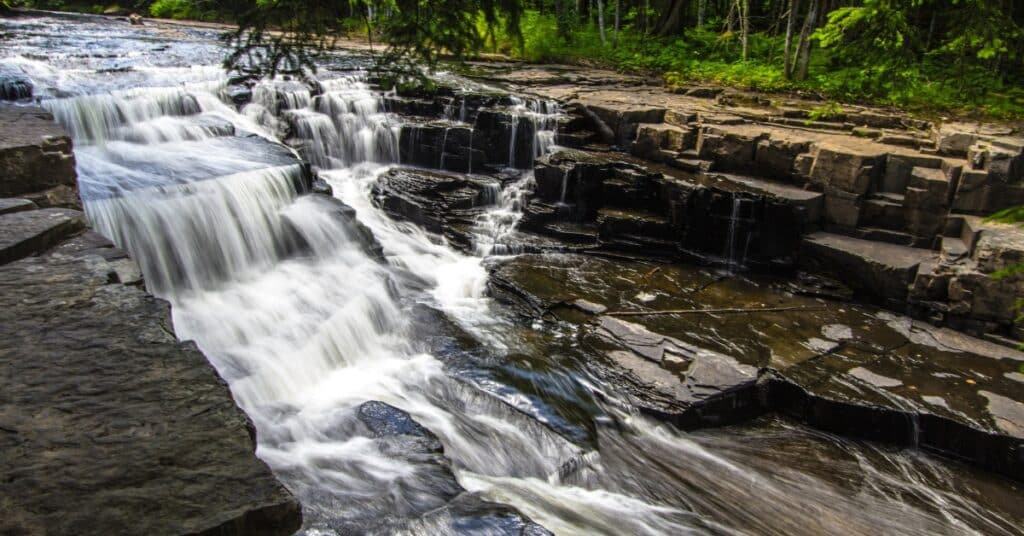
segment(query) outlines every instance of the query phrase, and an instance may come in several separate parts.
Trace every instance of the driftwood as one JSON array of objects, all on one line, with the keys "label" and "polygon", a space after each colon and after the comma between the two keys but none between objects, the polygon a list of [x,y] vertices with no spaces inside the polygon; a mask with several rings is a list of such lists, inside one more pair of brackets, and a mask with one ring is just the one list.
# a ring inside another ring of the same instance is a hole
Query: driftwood
[{"label": "driftwood", "polygon": [[647,316],[681,314],[726,314],[772,312],[801,311],[822,310],[826,308],[822,306],[811,306],[807,307],[799,306],[792,306],[790,307],[750,308],[701,309],[658,310],[652,311],[611,311],[603,314],[610,316]]}]

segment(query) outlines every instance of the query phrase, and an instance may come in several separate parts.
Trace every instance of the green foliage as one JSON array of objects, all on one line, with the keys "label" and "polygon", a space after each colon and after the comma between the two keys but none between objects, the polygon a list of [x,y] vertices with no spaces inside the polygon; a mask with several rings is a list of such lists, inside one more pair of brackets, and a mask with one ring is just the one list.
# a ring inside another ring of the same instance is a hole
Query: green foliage
[{"label": "green foliage", "polygon": [[156,0],[150,7],[150,15],[157,18],[182,19],[203,19],[203,14],[195,3],[191,0]]},{"label": "green foliage", "polygon": [[829,102],[829,103],[813,109],[809,112],[809,121],[829,120],[842,116],[845,112],[839,104],[834,102]]}]

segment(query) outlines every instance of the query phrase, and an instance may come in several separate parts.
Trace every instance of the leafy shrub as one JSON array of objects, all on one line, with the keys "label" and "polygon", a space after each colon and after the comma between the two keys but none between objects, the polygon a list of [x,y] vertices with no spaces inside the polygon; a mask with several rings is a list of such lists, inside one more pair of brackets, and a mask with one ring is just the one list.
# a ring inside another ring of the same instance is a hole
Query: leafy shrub
[{"label": "leafy shrub", "polygon": [[203,14],[191,0],[156,0],[150,7],[150,15],[157,18],[184,19],[203,19]]}]

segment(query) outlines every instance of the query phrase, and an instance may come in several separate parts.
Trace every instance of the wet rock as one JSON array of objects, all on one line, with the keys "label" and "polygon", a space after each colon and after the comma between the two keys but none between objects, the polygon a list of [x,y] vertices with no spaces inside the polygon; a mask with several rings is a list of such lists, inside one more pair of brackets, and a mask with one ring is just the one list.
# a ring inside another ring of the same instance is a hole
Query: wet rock
[{"label": "wet rock", "polygon": [[27,256],[42,253],[85,227],[85,218],[82,212],[64,209],[44,209],[20,211],[0,215],[0,264],[14,261]]},{"label": "wet rock", "polygon": [[[530,322],[545,321],[548,326],[571,325],[589,356],[591,368],[641,411],[688,428],[733,422],[767,411],[780,411],[816,427],[836,433],[911,446],[958,459],[1019,479],[1024,475],[1024,464],[1017,454],[1024,443],[1018,369],[1024,361],[1024,353],[947,329],[853,304],[831,304],[811,298],[801,298],[758,282],[718,276],[685,266],[639,263],[577,255],[547,256],[526,255],[493,266],[489,286],[495,298],[525,315]],[[798,311],[727,314],[672,314],[668,311],[746,307],[757,309],[768,304],[807,307]],[[622,312],[660,313],[625,317]]]},{"label": "wet rock", "polygon": [[510,506],[487,501],[465,490],[455,478],[441,442],[433,433],[415,421],[409,413],[384,402],[368,401],[355,408],[354,417],[359,423],[354,429],[342,424],[339,439],[351,439],[354,434],[368,436],[382,453],[403,463],[403,469],[415,473],[415,478],[391,480],[387,492],[376,495],[362,495],[343,504],[325,503],[317,497],[311,497],[307,505],[318,514],[324,509],[323,516],[314,518],[308,529],[321,529],[344,533],[482,533],[515,536],[526,534],[546,535],[550,533]]},{"label": "wet rock", "polygon": [[223,94],[237,106],[242,106],[251,102],[253,97],[252,89],[244,85],[230,85],[222,90]]},{"label": "wet rock", "polygon": [[[311,202],[321,205],[325,213],[343,222],[348,235],[348,239],[358,244],[361,249],[370,257],[379,261],[384,260],[383,248],[369,228],[359,221],[355,209],[334,197],[329,195],[315,193],[310,196]],[[296,233],[296,240],[302,241],[301,236]],[[308,244],[302,247],[308,248]]]},{"label": "wet rock", "polygon": [[919,265],[923,262],[936,256],[932,251],[880,243],[832,234],[819,232],[806,236],[801,245],[799,261],[800,267],[820,273],[832,274],[867,296],[898,306],[907,301],[909,286],[913,281]]},{"label": "wet rock", "polygon": [[33,95],[33,86],[31,82],[28,78],[15,73],[10,73],[0,72],[0,100],[11,101],[18,101],[31,99]]},{"label": "wet rock", "polygon": [[0,105],[0,131],[5,133],[0,142],[0,197],[17,196],[63,186],[72,189],[76,188],[75,160],[71,150],[71,141],[64,132],[53,120],[53,116],[40,108],[5,105]]},{"label": "wet rock", "polygon": [[438,438],[431,432],[412,419],[409,414],[390,405],[377,401],[369,401],[358,406],[357,411],[358,418],[370,431],[373,436],[378,438],[400,436],[406,436],[422,440],[417,447],[429,452],[443,452],[443,446]]},{"label": "wet rock", "polygon": [[74,247],[60,247],[51,254],[26,258],[0,267],[0,371],[0,386],[4,399],[0,415],[1,474],[0,533],[73,533],[77,534],[148,533],[293,534],[302,524],[299,505],[254,453],[253,426],[236,406],[227,387],[192,342],[178,342],[173,334],[168,303],[147,294],[139,286],[122,284],[112,245],[91,240]]},{"label": "wet rock", "polygon": [[[403,125],[399,138],[399,157],[402,164],[464,173],[472,169],[477,172],[486,171],[485,166],[499,165],[508,159],[507,145],[489,146],[477,141],[477,135],[486,136],[486,131],[473,129],[467,126],[441,122],[425,124],[411,124]],[[476,147],[489,147],[488,151]],[[498,147],[505,147],[503,151]]]},{"label": "wet rock", "polygon": [[496,203],[499,188],[498,181],[486,177],[451,174],[411,168],[395,168],[381,176],[373,187],[374,202],[393,217],[413,222],[431,232],[445,234],[461,243],[467,242],[467,238],[455,235],[464,234],[464,228],[459,224],[472,224],[481,207]]}]

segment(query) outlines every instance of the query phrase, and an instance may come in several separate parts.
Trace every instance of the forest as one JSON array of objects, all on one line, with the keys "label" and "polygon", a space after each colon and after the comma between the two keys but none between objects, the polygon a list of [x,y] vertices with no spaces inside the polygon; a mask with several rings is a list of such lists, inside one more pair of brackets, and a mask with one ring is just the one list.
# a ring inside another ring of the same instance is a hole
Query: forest
[{"label": "forest", "polygon": [[[773,93],[790,92],[838,103],[872,103],[920,113],[1011,120],[1024,117],[1024,3],[1008,0],[350,0],[338,2],[314,0],[160,0],[139,2],[123,7],[156,17],[237,22],[241,30],[228,40],[237,47],[236,61],[252,57],[252,53],[282,69],[304,63],[337,36],[358,37],[387,45],[382,64],[422,67],[443,59],[460,61],[482,53],[497,53],[528,61],[576,63],[660,76],[670,86],[711,83]],[[122,8],[65,0],[20,0],[21,6],[111,12]],[[270,28],[290,31],[295,39],[284,41],[266,36]]]}]

